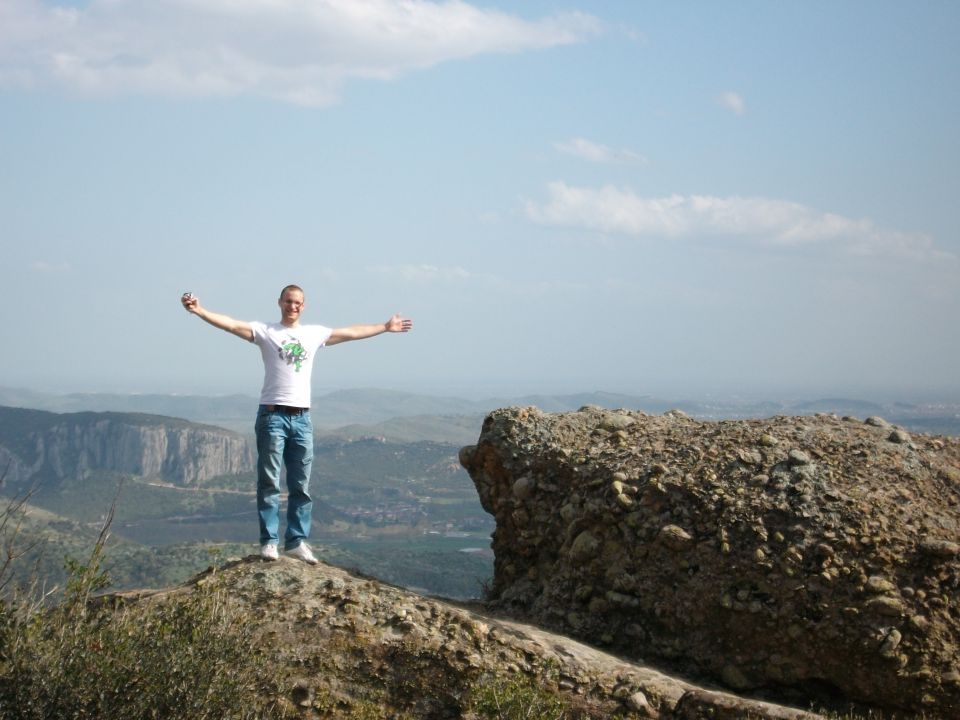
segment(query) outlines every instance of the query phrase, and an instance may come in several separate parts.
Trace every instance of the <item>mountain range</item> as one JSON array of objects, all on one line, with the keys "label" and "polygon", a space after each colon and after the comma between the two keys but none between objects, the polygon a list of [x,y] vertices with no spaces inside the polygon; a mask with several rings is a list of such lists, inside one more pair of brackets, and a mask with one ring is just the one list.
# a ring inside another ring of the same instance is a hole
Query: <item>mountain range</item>
[{"label": "mountain range", "polygon": [[[960,404],[882,403],[868,400],[840,397],[798,400],[749,400],[735,399],[693,400],[597,391],[568,394],[543,394],[479,399],[411,393],[385,389],[363,388],[339,390],[313,397],[311,415],[317,432],[347,438],[379,435],[394,440],[434,440],[465,444],[476,439],[483,416],[497,408],[511,406],[535,406],[546,412],[568,411],[591,405],[612,409],[622,408],[657,414],[676,408],[701,419],[740,419],[789,415],[805,415],[823,412],[863,417],[879,415],[913,430],[945,434],[960,434]],[[91,393],[54,394],[0,386],[0,405],[61,413],[86,411],[143,413],[175,417],[251,435],[258,399],[238,394],[217,396],[197,395]]]}]

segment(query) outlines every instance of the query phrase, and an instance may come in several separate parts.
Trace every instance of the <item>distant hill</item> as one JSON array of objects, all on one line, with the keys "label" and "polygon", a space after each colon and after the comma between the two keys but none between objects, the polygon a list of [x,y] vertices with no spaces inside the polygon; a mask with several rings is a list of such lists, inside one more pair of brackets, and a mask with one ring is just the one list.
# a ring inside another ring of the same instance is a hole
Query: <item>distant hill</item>
[{"label": "distant hill", "polygon": [[[510,406],[536,406],[547,412],[571,411],[590,404],[609,409],[625,409],[657,414],[676,408],[700,419],[744,419],[823,412],[864,417],[875,415],[917,431],[960,435],[960,404],[921,405],[901,402],[886,404],[861,399],[840,397],[805,400],[672,399],[648,395],[634,395],[599,391],[556,395],[542,394],[474,400],[458,397],[431,395],[372,388],[345,389],[312,397],[312,421],[319,434],[348,438],[373,436],[402,441],[430,440],[460,443],[476,438],[469,428],[494,409]],[[235,394],[226,396],[80,393],[61,395],[0,387],[0,405],[56,412],[131,412],[168,416],[220,427],[251,436],[258,400],[253,396]]]},{"label": "distant hill", "polygon": [[216,476],[237,474],[253,468],[253,452],[248,439],[222,428],[190,422],[182,419],[137,413],[97,412],[60,413],[0,406],[0,463],[8,486],[18,490],[40,483],[47,486],[73,480],[81,480],[91,472],[110,472],[157,478],[180,485],[193,485]]},{"label": "distant hill", "polygon": [[[859,415],[863,417],[875,415],[882,415],[884,411],[884,406],[878,403],[867,401],[844,398],[825,398],[793,404],[790,409],[797,414],[811,414],[819,412],[825,412],[843,415]],[[898,404],[899,409],[910,409],[915,406]]]},{"label": "distant hill", "polygon": [[409,442],[430,441],[448,443],[459,446],[475,442],[480,430],[485,414],[479,413],[474,415],[431,415],[391,418],[385,421],[370,425],[354,424],[327,430],[321,430],[318,434],[322,439],[341,440],[356,440],[373,437],[393,442]]},{"label": "distant hill", "polygon": [[180,418],[252,434],[253,419],[257,405],[256,398],[239,394],[219,396],[147,394],[76,393],[61,395],[0,387],[0,405],[41,410],[58,413],[73,413],[86,411],[101,412],[141,413]]},{"label": "distant hill", "polygon": [[[381,389],[363,388],[342,390],[312,397],[312,420],[317,430],[328,430],[353,426],[374,426],[398,418],[453,417],[457,416],[480,417],[499,407],[511,405],[536,405],[547,411],[572,410],[590,404],[611,408],[643,409],[650,412],[661,412],[674,406],[667,401],[654,398],[598,392],[566,395],[536,395],[473,400],[457,397],[428,395]],[[135,412],[181,418],[196,422],[214,425],[250,435],[258,402],[256,397],[236,394],[223,396],[140,394],[80,393],[60,395],[0,387],[0,405],[63,413],[86,412]],[[428,439],[445,440],[449,438],[443,419],[428,422],[440,430],[440,436],[426,438],[406,436],[396,423],[382,430],[393,439]],[[419,420],[421,427],[429,421]],[[461,426],[467,421],[455,421]]]}]

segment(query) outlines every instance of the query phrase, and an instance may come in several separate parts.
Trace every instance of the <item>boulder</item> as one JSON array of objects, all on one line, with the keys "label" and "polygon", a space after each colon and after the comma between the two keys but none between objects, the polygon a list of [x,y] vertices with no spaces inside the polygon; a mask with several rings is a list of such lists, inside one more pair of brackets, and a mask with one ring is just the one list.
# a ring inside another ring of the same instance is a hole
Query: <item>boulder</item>
[{"label": "boulder", "polygon": [[960,440],[902,433],[879,417],[860,422],[827,415],[703,423],[675,411],[662,416],[587,407],[573,413],[544,413],[534,408],[505,408],[487,416],[477,444],[460,453],[485,509],[495,516],[495,571],[490,602],[498,609],[634,658],[655,659],[671,669],[706,677],[736,690],[825,701],[838,699],[935,717],[960,717],[960,474]]}]

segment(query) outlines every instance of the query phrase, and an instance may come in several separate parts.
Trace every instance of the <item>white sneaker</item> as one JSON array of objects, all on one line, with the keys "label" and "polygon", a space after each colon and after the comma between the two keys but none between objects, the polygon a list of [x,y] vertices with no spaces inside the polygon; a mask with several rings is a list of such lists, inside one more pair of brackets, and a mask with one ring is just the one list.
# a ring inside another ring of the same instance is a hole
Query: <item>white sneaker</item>
[{"label": "white sneaker", "polygon": [[278,560],[278,549],[276,544],[266,544],[261,546],[260,551],[260,555],[262,559],[270,561]]},{"label": "white sneaker", "polygon": [[303,541],[299,545],[289,550],[285,550],[285,554],[289,556],[303,561],[314,566],[318,561],[307,544]]}]

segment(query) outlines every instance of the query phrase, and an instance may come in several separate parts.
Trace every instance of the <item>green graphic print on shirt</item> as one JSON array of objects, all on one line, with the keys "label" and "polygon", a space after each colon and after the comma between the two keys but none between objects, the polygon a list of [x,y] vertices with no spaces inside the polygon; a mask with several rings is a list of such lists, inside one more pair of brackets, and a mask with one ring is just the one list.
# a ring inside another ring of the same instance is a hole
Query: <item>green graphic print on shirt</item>
[{"label": "green graphic print on shirt", "polygon": [[279,348],[279,356],[289,364],[295,365],[295,372],[299,372],[302,364],[308,358],[308,353],[298,339],[292,339]]}]

